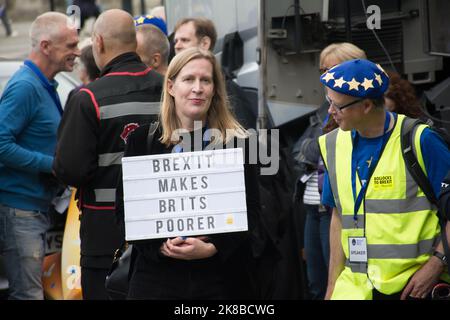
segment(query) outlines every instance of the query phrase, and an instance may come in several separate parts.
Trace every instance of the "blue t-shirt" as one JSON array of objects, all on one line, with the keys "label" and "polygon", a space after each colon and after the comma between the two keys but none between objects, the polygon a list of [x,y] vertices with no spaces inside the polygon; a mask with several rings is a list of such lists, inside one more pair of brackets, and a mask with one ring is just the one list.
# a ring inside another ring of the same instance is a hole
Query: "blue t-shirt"
[{"label": "blue t-shirt", "polygon": [[[450,152],[442,138],[435,132],[426,127],[421,136],[420,141],[425,167],[436,197],[439,195],[442,181],[450,169]],[[382,137],[382,136],[375,138],[364,138],[359,135],[359,140],[357,145],[353,152],[353,156],[357,165],[359,176],[365,176],[364,172],[368,172],[368,166],[370,159]],[[333,208],[336,207],[332,191],[327,172],[324,173],[324,181],[322,197],[322,204]],[[350,178],[349,179],[349,183],[351,183]]]}]

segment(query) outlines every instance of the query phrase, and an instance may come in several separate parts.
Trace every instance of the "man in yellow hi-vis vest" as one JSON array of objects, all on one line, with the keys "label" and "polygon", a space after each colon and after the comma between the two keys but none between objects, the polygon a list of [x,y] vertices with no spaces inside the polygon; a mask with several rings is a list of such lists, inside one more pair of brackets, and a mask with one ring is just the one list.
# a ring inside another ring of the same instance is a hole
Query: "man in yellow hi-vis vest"
[{"label": "man in yellow hi-vis vest", "polygon": [[[402,154],[400,131],[405,116],[389,112],[384,107],[383,94],[389,86],[388,76],[380,66],[366,60],[357,59],[345,62],[332,68],[321,76],[321,81],[327,88],[327,97],[330,103],[329,112],[340,127],[319,138],[320,150],[327,170],[324,180],[322,203],[333,208],[330,232],[330,267],[326,299],[388,299],[425,298],[438,281],[446,266],[442,245],[439,238],[440,230],[436,207],[429,202],[405,166]],[[450,152],[439,136],[425,125],[420,125],[414,134],[413,149],[437,196],[439,192],[440,183],[450,168]],[[450,238],[450,228],[446,227],[447,238]]]}]

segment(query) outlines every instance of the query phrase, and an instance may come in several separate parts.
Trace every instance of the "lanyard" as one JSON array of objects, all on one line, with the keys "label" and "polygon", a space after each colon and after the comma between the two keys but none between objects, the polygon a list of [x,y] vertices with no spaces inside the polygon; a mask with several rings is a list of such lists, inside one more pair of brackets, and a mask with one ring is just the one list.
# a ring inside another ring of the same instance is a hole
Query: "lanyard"
[{"label": "lanyard", "polygon": [[[354,208],[354,215],[353,217],[356,229],[358,219],[357,214],[362,203],[362,201],[366,193],[369,180],[374,170],[381,155],[384,146],[389,138],[390,134],[386,134],[388,130],[391,118],[390,113],[386,111],[385,114],[385,121],[383,135],[382,139],[380,140],[375,149],[369,169],[367,172],[367,176],[361,177],[360,178],[365,181],[356,197],[356,180],[357,166],[356,159],[354,159],[352,154],[352,186],[353,196],[355,201]],[[352,133],[353,137],[353,151],[355,150],[359,139],[357,132],[356,131]]]},{"label": "lanyard", "polygon": [[[205,133],[206,134],[202,135],[202,150],[204,150],[210,140],[210,133],[208,129],[208,125],[206,121],[205,129]],[[172,153],[179,153],[183,152],[183,150],[182,143],[178,143],[180,144],[175,145],[172,151]]]},{"label": "lanyard", "polygon": [[31,69],[37,76],[40,80],[43,86],[47,91],[51,97],[55,104],[61,116],[63,113],[63,111],[61,103],[55,87],[49,81],[42,73],[36,65],[30,60],[24,60],[24,65]]}]

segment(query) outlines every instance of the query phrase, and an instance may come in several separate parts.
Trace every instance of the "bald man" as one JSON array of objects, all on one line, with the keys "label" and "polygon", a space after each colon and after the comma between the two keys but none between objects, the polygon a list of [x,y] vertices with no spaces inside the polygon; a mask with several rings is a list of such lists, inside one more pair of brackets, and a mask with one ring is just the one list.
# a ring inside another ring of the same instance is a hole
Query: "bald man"
[{"label": "bald man", "polygon": [[80,229],[81,249],[82,291],[84,299],[108,299],[105,287],[105,278],[112,262],[114,251],[124,243],[124,233],[116,224],[114,215],[116,187],[117,182],[120,177],[121,160],[129,134],[143,124],[151,122],[157,118],[162,87],[162,77],[144,64],[136,53],[136,36],[133,18],[127,12],[117,9],[111,9],[100,15],[94,26],[92,38],[94,60],[101,71],[99,79],[83,88],[69,100],[58,133],[58,144],[53,168],[58,178],[69,185],[77,187],[78,204],[81,209],[81,225]]},{"label": "bald man", "polygon": [[62,109],[56,87],[55,75],[61,71],[73,71],[75,57],[79,56],[77,29],[70,27],[68,17],[60,13],[50,12],[37,17],[31,26],[30,32],[31,40],[31,52],[24,64],[11,78],[6,87],[0,100],[0,223],[0,249],[9,283],[9,299],[32,300],[43,299],[42,278],[42,266],[45,250],[45,234],[49,226],[48,213],[51,201],[56,193],[58,184],[52,174],[52,163],[56,145],[57,128],[61,119]]}]

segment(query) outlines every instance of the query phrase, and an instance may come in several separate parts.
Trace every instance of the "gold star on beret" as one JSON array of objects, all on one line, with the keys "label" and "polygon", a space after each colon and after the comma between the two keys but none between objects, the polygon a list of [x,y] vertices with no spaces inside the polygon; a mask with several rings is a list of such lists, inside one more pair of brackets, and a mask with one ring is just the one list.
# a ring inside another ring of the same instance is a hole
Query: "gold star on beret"
[{"label": "gold star on beret", "polygon": [[355,80],[355,78],[351,78],[353,79],[351,81],[347,81],[347,83],[349,86],[349,90],[359,90],[358,88],[361,83]]},{"label": "gold star on beret", "polygon": [[335,87],[343,88],[342,87],[342,86],[345,82],[346,84],[346,82],[343,77],[339,77],[341,78],[335,80],[334,88]]},{"label": "gold star on beret", "polygon": [[383,82],[381,76],[378,74],[375,75],[375,80],[377,81],[380,86],[381,86]]},{"label": "gold star on beret", "polygon": [[330,80],[334,80],[334,73],[332,73],[328,72],[323,78],[324,81],[327,82]]},{"label": "gold star on beret", "polygon": [[145,21],[145,17],[143,16],[140,17],[136,20],[137,24],[141,24]]},{"label": "gold star on beret", "polygon": [[374,88],[373,84],[373,80],[374,79],[370,80],[366,78],[364,78],[364,80],[362,84],[361,85],[365,88],[363,89],[368,90],[370,88]]}]

